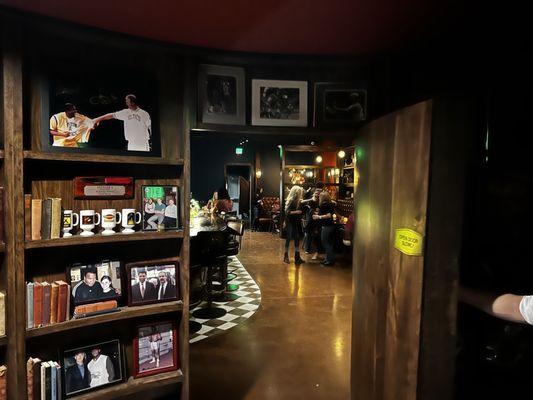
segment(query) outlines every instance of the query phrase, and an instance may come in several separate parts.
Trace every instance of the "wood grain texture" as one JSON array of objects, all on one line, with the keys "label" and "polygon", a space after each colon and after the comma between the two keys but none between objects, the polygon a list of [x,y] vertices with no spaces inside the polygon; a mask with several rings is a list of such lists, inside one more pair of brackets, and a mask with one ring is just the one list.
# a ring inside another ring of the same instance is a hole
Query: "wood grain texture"
[{"label": "wood grain texture", "polygon": [[132,156],[93,154],[86,154],[64,153],[57,152],[53,153],[49,152],[33,151],[28,150],[24,152],[24,159],[60,161],[85,162],[110,163],[137,164],[162,165],[172,165],[179,166],[183,165],[183,159],[179,158],[146,157],[140,156]]}]

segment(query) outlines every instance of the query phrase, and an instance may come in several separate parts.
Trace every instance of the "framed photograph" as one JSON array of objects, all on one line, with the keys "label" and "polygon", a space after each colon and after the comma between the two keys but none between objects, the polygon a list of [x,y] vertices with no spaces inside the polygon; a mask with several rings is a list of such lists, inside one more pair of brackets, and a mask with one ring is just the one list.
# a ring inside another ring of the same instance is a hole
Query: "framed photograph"
[{"label": "framed photograph", "polygon": [[127,277],[128,281],[128,305],[133,306],[143,305],[171,301],[179,300],[179,277],[178,273],[179,265],[177,258],[167,259],[126,264]]},{"label": "framed photograph", "polygon": [[225,124],[238,125],[245,125],[246,121],[245,82],[245,73],[244,68],[201,64],[199,71],[198,92],[199,106],[199,115],[201,115],[203,123]]},{"label": "framed photograph", "polygon": [[178,205],[179,191],[177,186],[172,186],[163,185],[159,186],[142,186],[142,229],[145,231],[151,231],[164,230],[179,229],[179,209]]},{"label": "framed photograph", "polygon": [[133,376],[136,378],[176,370],[178,369],[178,351],[177,332],[175,324],[170,321],[144,325],[137,327],[133,345],[134,371]]},{"label": "framed photograph", "polygon": [[252,83],[252,125],[273,126],[307,126],[307,110],[308,94],[307,81],[301,81],[259,80],[253,78]]},{"label": "framed photograph", "polygon": [[129,68],[119,69],[106,69],[85,67],[49,71],[50,76],[39,80],[41,91],[41,146],[44,151],[62,152],[157,156],[161,154],[158,116],[155,74],[149,71]]},{"label": "framed photograph", "polygon": [[123,380],[122,357],[121,346],[119,340],[113,340],[103,343],[99,343],[70,350],[63,351],[62,356],[63,361],[62,365],[65,394],[67,397],[101,387],[120,382]]},{"label": "framed photograph", "polygon": [[99,263],[93,264],[76,264],[68,268],[67,275],[71,287],[72,305],[75,307],[79,305],[93,303],[110,300],[120,300],[123,292],[122,287],[122,274],[120,261],[110,261],[106,260]]},{"label": "framed photograph", "polygon": [[349,125],[365,121],[367,116],[367,90],[358,88],[353,85],[348,83],[315,83],[315,111],[314,116],[315,126],[341,124]]}]

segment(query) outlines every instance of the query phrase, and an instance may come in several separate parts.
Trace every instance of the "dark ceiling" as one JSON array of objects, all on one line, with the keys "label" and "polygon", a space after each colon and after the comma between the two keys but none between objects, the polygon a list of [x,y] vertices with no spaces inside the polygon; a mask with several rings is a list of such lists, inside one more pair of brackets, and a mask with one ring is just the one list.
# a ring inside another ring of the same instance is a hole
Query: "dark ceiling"
[{"label": "dark ceiling", "polygon": [[445,35],[460,24],[464,18],[463,2],[459,0],[264,0],[190,0],[186,1],[168,0],[89,0],[83,1],[61,0],[0,0],[1,4],[59,19],[99,28],[163,41],[203,47],[237,51],[292,54],[353,55],[376,54],[400,50]]}]

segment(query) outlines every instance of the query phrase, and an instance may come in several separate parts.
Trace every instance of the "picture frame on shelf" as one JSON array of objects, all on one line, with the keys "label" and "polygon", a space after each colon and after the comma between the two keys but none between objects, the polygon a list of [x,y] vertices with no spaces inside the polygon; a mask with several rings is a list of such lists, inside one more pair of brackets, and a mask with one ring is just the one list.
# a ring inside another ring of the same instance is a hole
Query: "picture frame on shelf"
[{"label": "picture frame on shelf", "polygon": [[68,282],[71,286],[71,303],[74,308],[80,305],[89,304],[111,300],[115,300],[120,301],[123,297],[123,280],[122,263],[118,261],[105,260],[98,263],[90,264],[75,264],[67,269],[67,278]]},{"label": "picture frame on shelf", "polygon": [[349,83],[317,82],[314,87],[314,96],[315,100],[314,113],[314,124],[318,127],[332,125],[350,125],[359,123],[365,121],[367,117],[367,90],[360,88],[353,84]]},{"label": "picture frame on shelf", "polygon": [[174,321],[165,321],[137,326],[133,344],[133,354],[134,366],[133,377],[138,378],[176,370],[179,368],[178,353],[177,329]]},{"label": "picture frame on shelf", "polygon": [[126,264],[128,299],[128,306],[136,306],[173,301],[180,299],[179,274],[179,262],[178,258],[165,259],[130,263]]},{"label": "picture frame on shelf", "polygon": [[246,125],[246,102],[245,79],[245,68],[226,66],[202,64],[199,66],[198,81],[198,102],[199,113],[202,123],[240,125]]},{"label": "picture frame on shelf", "polygon": [[62,363],[63,380],[65,389],[65,396],[68,397],[122,382],[124,380],[123,371],[122,350],[120,341],[115,339],[110,341],[98,343],[73,349],[63,351],[61,355]]},{"label": "picture frame on shelf", "polygon": [[252,125],[263,126],[307,127],[308,123],[308,116],[307,112],[308,104],[308,81],[265,80],[261,79],[252,79],[252,118],[251,116]]},{"label": "picture frame on shelf", "polygon": [[40,151],[50,152],[104,154],[161,157],[161,143],[158,113],[158,99],[156,91],[156,76],[153,71],[128,67],[105,69],[91,63],[81,66],[72,66],[67,70],[58,71],[55,67],[50,67],[38,76],[33,77],[32,84],[38,88],[39,96],[37,105],[40,110]]},{"label": "picture frame on shelf", "polygon": [[142,231],[148,231],[173,230],[180,229],[179,191],[179,187],[174,185],[142,185],[142,198],[141,202],[142,212]]}]

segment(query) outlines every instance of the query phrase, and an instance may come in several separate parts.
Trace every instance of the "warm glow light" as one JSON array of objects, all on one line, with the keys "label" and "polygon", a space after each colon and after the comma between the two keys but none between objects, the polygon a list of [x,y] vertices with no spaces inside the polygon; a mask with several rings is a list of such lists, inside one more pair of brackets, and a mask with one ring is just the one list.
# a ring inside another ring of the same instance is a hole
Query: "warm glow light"
[{"label": "warm glow light", "polygon": [[317,163],[321,163],[323,160],[322,156],[320,155],[318,155],[315,160],[316,160]]},{"label": "warm glow light", "polygon": [[335,175],[339,176],[338,175],[340,174],[340,170],[337,168],[335,168]]},{"label": "warm glow light", "polygon": [[344,150],[340,150],[338,153],[338,157],[340,158],[344,158],[346,154]]},{"label": "warm glow light", "polygon": [[257,170],[256,173],[256,177],[257,179],[261,178],[262,174],[262,171],[261,170]]}]

